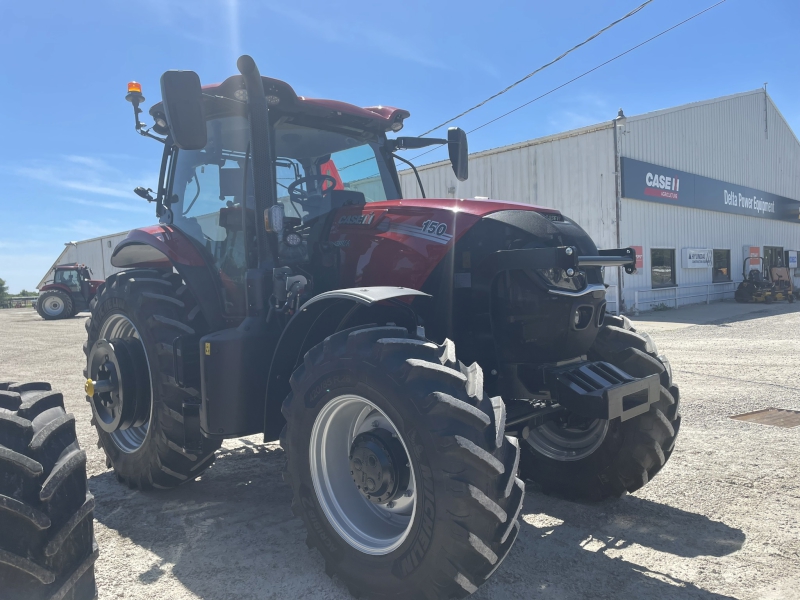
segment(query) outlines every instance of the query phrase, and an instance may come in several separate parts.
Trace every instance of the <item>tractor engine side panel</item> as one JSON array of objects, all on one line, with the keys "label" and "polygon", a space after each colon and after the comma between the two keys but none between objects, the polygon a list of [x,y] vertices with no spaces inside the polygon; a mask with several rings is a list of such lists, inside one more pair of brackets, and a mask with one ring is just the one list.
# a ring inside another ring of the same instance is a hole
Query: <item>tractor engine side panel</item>
[{"label": "tractor engine side panel", "polygon": [[367,205],[363,207],[346,207],[337,213],[328,237],[329,243],[339,251],[339,276],[338,287],[345,288],[359,286],[400,286],[419,290],[439,263],[443,260],[458,238],[479,221],[480,217],[469,213],[423,206],[377,208]]}]

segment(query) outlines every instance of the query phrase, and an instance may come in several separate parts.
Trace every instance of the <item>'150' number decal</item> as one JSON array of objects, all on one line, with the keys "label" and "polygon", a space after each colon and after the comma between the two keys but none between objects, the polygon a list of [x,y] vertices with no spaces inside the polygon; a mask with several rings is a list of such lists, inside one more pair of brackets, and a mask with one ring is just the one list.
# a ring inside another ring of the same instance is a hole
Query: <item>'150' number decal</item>
[{"label": "'150' number decal", "polygon": [[447,224],[438,222],[436,221],[428,220],[423,222],[421,226],[421,230],[426,233],[439,235],[441,236],[447,232]]}]

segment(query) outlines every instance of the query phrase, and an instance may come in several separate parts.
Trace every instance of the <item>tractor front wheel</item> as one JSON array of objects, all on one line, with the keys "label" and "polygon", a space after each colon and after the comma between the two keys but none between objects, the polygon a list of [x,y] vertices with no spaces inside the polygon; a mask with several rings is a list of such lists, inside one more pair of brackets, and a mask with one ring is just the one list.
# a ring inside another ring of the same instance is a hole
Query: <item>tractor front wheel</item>
[{"label": "tractor front wheel", "polygon": [[88,336],[84,351],[87,356],[87,400],[91,403],[100,446],[105,451],[107,466],[113,467],[118,479],[134,489],[171,488],[196,478],[211,464],[220,442],[201,437],[199,449],[185,450],[183,403],[200,404],[199,390],[177,386],[172,344],[178,336],[205,332],[202,317],[181,278],[172,272],[137,269],[111,275],[100,289],[86,325]]},{"label": "tractor front wheel", "polygon": [[305,523],[308,532],[307,545],[317,548],[324,557],[328,574],[338,576],[356,596],[379,598],[426,598],[431,600],[466,597],[488,579],[508,553],[519,531],[518,518],[524,494],[524,483],[516,477],[519,455],[518,442],[504,435],[505,408],[500,398],[489,399],[484,393],[480,366],[466,367],[456,361],[454,345],[448,340],[441,346],[410,336],[405,328],[369,326],[338,332],[310,350],[291,378],[292,391],[282,407],[288,424],[280,438],[287,455],[286,476],[294,492],[292,509]]},{"label": "tractor front wheel", "polygon": [[41,294],[37,300],[36,307],[38,314],[46,320],[53,320],[67,318],[74,316],[74,310],[72,298],[64,292],[59,290],[50,290]]},{"label": "tractor front wheel", "polygon": [[658,374],[661,381],[660,399],[651,406],[648,412],[623,422],[619,420],[585,419],[570,415],[560,421],[553,421],[525,430],[520,474],[526,479],[539,485],[543,492],[572,500],[599,500],[632,492],[642,487],[658,473],[670,457],[674,447],[681,421],[678,409],[679,391],[672,381],[671,368],[666,358],[658,354],[654,343],[646,333],[637,332],[628,318],[608,315],[589,354],[589,359],[608,362],[635,377]]}]

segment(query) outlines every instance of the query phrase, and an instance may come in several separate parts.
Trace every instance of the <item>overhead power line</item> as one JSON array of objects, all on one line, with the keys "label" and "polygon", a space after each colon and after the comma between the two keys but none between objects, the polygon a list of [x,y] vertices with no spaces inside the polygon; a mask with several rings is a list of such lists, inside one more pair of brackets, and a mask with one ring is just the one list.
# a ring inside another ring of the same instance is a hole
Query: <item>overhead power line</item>
[{"label": "overhead power line", "polygon": [[[467,114],[477,109],[510,90],[543,70],[559,61],[571,53],[599,36],[621,22],[642,10],[646,5],[650,4],[653,0],[648,0],[643,3],[620,18],[616,20],[575,46],[561,54],[561,55],[532,72],[476,105],[466,110],[450,119],[419,135],[418,137],[422,137]],[[339,172],[369,161],[370,159],[364,159],[339,168]],[[441,146],[437,146],[422,154],[425,154]]]},{"label": "overhead power line", "polygon": [[[528,101],[468,131],[467,133],[472,133],[505,117],[543,98],[564,87],[609,64],[660,37],[726,2],[726,0],[721,0],[714,4],[680,22],[668,28],[640,43],[571,79]],[[444,144],[432,148],[413,157],[412,161],[424,155],[441,148]]]},{"label": "overhead power line", "polygon": [[504,94],[518,85],[561,60],[571,53],[593,40],[623,21],[636,14],[654,0],[648,0],[626,14],[595,33],[549,62],[541,66],[505,88],[468,109],[419,135],[420,138],[483,106],[492,100]]}]

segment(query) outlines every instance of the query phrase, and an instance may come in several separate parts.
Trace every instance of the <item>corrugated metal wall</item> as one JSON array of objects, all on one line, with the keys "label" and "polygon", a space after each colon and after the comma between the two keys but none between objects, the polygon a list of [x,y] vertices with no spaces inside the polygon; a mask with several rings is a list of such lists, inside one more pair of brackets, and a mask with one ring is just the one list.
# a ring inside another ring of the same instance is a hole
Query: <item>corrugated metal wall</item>
[{"label": "corrugated metal wall", "polygon": [[[620,138],[620,153],[624,156],[800,200],[800,144],[772,101],[761,89],[737,95],[628,118]],[[685,269],[681,267],[682,248],[730,249],[733,280],[740,282],[744,245],[760,246],[774,246],[800,251],[800,223],[784,222],[725,213],[678,207],[652,202],[622,199],[621,244],[644,246],[644,267],[638,274],[623,276],[625,306],[632,307],[636,290],[651,290],[650,253],[651,248],[674,248],[676,252],[676,280],[679,287],[712,283],[712,269]],[[647,292],[650,299],[672,298],[674,292]],[[680,296],[704,293],[701,288],[679,291]],[[695,297],[684,302],[705,302],[703,297]]]},{"label": "corrugated metal wall", "polygon": [[119,233],[68,244],[36,287],[41,288],[46,282],[53,279],[53,267],[61,264],[72,263],[86,264],[92,271],[95,279],[105,279],[110,275],[121,270],[112,266],[110,260],[113,250],[119,242],[125,238],[128,232]]},{"label": "corrugated metal wall", "polygon": [[681,107],[628,118],[620,139],[620,153],[624,156],[800,200],[800,144],[772,101],[762,89],[719,99],[691,104]]},{"label": "corrugated metal wall", "polygon": [[[613,130],[608,123],[498,149],[472,154],[469,161],[469,180],[459,183],[453,173],[448,160],[419,168],[420,177],[428,197],[447,197],[470,198],[480,196],[557,208],[580,224],[600,248],[616,247],[615,164],[613,149]],[[413,171],[407,170],[400,173],[403,197],[420,197],[418,186]],[[608,270],[607,283],[615,283],[616,277],[615,270]]]},{"label": "corrugated metal wall", "polygon": [[[742,263],[744,259],[743,246],[759,246],[763,257],[763,246],[779,246],[787,250],[800,250],[800,224],[749,217],[733,214],[672,206],[664,204],[628,199],[622,199],[621,238],[623,246],[643,246],[643,267],[634,275],[624,275],[624,294],[626,308],[633,307],[635,290],[650,290],[652,286],[650,252],[651,248],[671,248],[675,250],[677,284],[681,287],[712,283],[712,268],[681,268],[682,248],[730,249],[731,253],[731,272],[733,281],[741,281]],[[661,300],[673,297],[674,292],[664,291],[646,295],[649,300]],[[683,296],[705,293],[704,289],[697,288],[679,292]],[[705,302],[704,298],[697,296],[684,303]],[[711,300],[720,300],[719,295]]]}]

